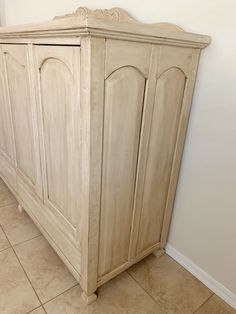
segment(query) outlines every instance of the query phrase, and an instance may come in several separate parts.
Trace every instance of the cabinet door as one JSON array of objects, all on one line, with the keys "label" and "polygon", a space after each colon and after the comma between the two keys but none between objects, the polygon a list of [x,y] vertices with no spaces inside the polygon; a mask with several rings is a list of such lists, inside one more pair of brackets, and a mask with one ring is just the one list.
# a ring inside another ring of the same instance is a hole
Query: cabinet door
[{"label": "cabinet door", "polygon": [[15,170],[14,172],[15,165],[15,161],[13,135],[11,111],[6,85],[5,67],[2,49],[2,45],[0,48],[0,144],[1,168],[1,173],[5,178],[8,182],[10,184],[15,188]]},{"label": "cabinet door", "polygon": [[62,219],[64,223],[76,226],[78,222],[80,213],[79,208],[79,165],[80,161],[79,157],[80,153],[79,133],[79,112],[80,108],[79,97],[79,91],[80,85],[79,81],[80,65],[80,47],[48,46],[36,46],[35,53],[38,81],[39,99],[41,110],[41,124],[42,128],[41,132],[43,152],[42,160],[44,176],[44,201],[51,209],[57,217]]},{"label": "cabinet door", "polygon": [[6,68],[6,74],[9,97],[11,107],[14,133],[16,156],[16,169],[18,177],[28,184],[38,195],[42,195],[42,188],[40,176],[40,162],[38,158],[39,154],[37,131],[37,121],[34,98],[32,90],[33,90],[29,69],[29,56],[27,46],[23,45],[3,45],[3,50]]},{"label": "cabinet door", "polygon": [[7,92],[4,78],[5,68],[4,69],[3,54],[1,50],[0,51],[0,114],[0,149],[2,154],[8,159],[10,163],[14,166],[13,151],[12,133],[11,130],[11,116],[9,103],[7,101]]},{"label": "cabinet door", "polygon": [[100,230],[99,253],[99,277],[121,266],[127,262],[129,258],[130,238],[133,213],[133,207],[137,164],[143,105],[144,101],[146,86],[146,80],[148,76],[151,46],[149,45],[109,40],[106,45],[105,85],[104,106],[104,124],[102,180]]},{"label": "cabinet door", "polygon": [[[160,56],[156,81],[156,88],[151,123],[143,125],[147,136],[143,138],[144,146],[148,140],[148,150],[147,157],[140,155],[140,161],[146,164],[142,186],[143,192],[136,194],[137,198],[137,210],[136,214],[139,215],[138,232],[137,239],[133,239],[136,246],[136,256],[155,246],[160,244],[164,217],[169,198],[174,198],[175,191],[174,182],[171,177],[172,173],[176,178],[180,164],[182,149],[187,123],[197,65],[199,52],[192,49],[172,47],[162,47]],[[139,173],[139,180],[143,174]],[[174,157],[178,156],[178,160]],[[172,185],[172,190],[169,189]]]}]

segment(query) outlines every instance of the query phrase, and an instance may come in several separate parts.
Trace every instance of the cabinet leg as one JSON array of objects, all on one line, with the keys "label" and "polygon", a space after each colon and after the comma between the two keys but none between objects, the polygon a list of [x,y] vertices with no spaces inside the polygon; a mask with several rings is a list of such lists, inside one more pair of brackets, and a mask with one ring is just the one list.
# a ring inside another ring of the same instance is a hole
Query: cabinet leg
[{"label": "cabinet leg", "polygon": [[160,257],[165,254],[165,253],[164,249],[155,249],[157,250],[153,251],[153,255],[159,258]]},{"label": "cabinet leg", "polygon": [[82,294],[82,297],[86,304],[88,305],[94,302],[95,300],[96,302],[97,297],[98,296],[94,293],[90,295],[87,295],[84,291]]},{"label": "cabinet leg", "polygon": [[23,208],[19,203],[18,205],[18,210],[21,214],[24,210]]}]

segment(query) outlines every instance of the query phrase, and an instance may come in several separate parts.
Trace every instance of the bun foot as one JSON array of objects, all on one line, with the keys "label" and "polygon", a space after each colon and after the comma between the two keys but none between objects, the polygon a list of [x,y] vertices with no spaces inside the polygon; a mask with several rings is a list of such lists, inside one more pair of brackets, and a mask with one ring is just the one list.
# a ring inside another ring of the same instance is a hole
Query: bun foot
[{"label": "bun foot", "polygon": [[23,208],[19,203],[18,207],[18,211],[21,213],[25,210]]},{"label": "bun foot", "polygon": [[87,305],[91,304],[96,301],[97,297],[98,296],[94,293],[90,295],[87,295],[84,291],[82,294],[83,301],[84,300]]}]

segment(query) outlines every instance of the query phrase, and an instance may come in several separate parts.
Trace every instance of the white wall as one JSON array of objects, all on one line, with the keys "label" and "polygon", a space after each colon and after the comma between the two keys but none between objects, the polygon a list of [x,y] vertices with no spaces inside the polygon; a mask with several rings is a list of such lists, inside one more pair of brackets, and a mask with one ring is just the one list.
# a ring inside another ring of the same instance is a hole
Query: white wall
[{"label": "white wall", "polygon": [[0,1],[0,25],[5,25],[5,1],[1,0]]},{"label": "white wall", "polygon": [[168,21],[179,25],[189,31],[212,35],[212,44],[203,51],[198,76],[191,115],[175,205],[169,240],[169,244],[209,274],[226,287],[236,294],[236,33],[236,20],[235,16],[236,8],[236,0],[161,0],[152,0],[141,2],[141,6],[136,0],[99,0],[74,1],[62,0],[53,1],[47,0],[8,0],[4,2],[6,7],[6,21],[8,25],[49,19],[56,15],[72,11],[78,6],[86,5],[91,8],[109,8],[113,6],[119,6],[125,8],[134,16],[145,22]]}]

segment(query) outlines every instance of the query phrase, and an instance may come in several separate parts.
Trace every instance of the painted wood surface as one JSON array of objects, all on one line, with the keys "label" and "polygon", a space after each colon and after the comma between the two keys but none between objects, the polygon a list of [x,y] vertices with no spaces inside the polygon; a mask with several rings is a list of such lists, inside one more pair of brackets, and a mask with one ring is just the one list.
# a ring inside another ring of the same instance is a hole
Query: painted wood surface
[{"label": "painted wood surface", "polygon": [[14,165],[13,140],[11,126],[12,125],[11,120],[11,109],[8,101],[7,100],[7,94],[5,82],[4,77],[4,64],[3,53],[0,49],[0,70],[1,68],[0,75],[0,113],[1,111],[0,118],[0,149],[2,153],[9,160],[12,165]]},{"label": "painted wood surface", "polygon": [[130,227],[132,223],[132,216],[137,162],[143,103],[145,87],[145,79],[137,69],[128,66],[121,68],[114,72],[106,79],[105,90],[104,134],[103,145],[103,164],[102,185],[100,247],[99,274],[102,275],[120,265],[128,260],[130,232]]},{"label": "painted wood surface", "polygon": [[39,105],[41,106],[42,120],[42,125],[43,157],[42,155],[44,174],[44,198],[55,210],[60,212],[69,222],[75,226],[79,217],[78,191],[79,181],[79,163],[80,151],[79,132],[80,126],[78,122],[79,112],[79,69],[80,47],[56,47],[40,46],[35,49],[35,56],[37,64],[38,74]]},{"label": "painted wood surface", "polygon": [[4,45],[3,50],[6,67],[7,83],[9,91],[12,114],[16,153],[17,168],[25,178],[31,181],[34,186],[35,183],[35,171],[34,148],[33,128],[32,121],[32,110],[30,100],[29,83],[26,48],[25,46],[10,46]]},{"label": "painted wood surface", "polygon": [[5,85],[6,102],[10,107],[11,121],[10,128],[13,135],[9,134],[9,140],[11,143],[11,137],[14,142],[13,153],[14,163],[14,167],[19,177],[26,181],[31,190],[37,194],[40,198],[42,195],[42,190],[41,171],[39,153],[38,128],[38,123],[36,113],[36,106],[34,94],[34,87],[32,83],[30,59],[28,46],[24,45],[9,45],[2,45],[2,49],[4,61]]},{"label": "painted wood surface", "polygon": [[139,228],[140,228],[137,246],[137,254],[148,247],[159,241],[161,232],[166,199],[170,176],[171,167],[176,140],[176,135],[180,117],[185,83],[185,76],[183,72],[176,68],[171,68],[165,72],[158,78],[157,83],[152,122],[151,128],[149,148],[143,193],[142,209]]},{"label": "painted wood surface", "polygon": [[128,262],[129,256],[131,229],[133,216],[134,196],[141,127],[144,98],[145,98],[146,80],[149,69],[150,45],[138,45],[134,43],[126,43],[122,42],[108,41],[106,45],[106,69],[104,109],[103,146],[103,155],[101,197],[100,231],[99,252],[99,277]]}]

